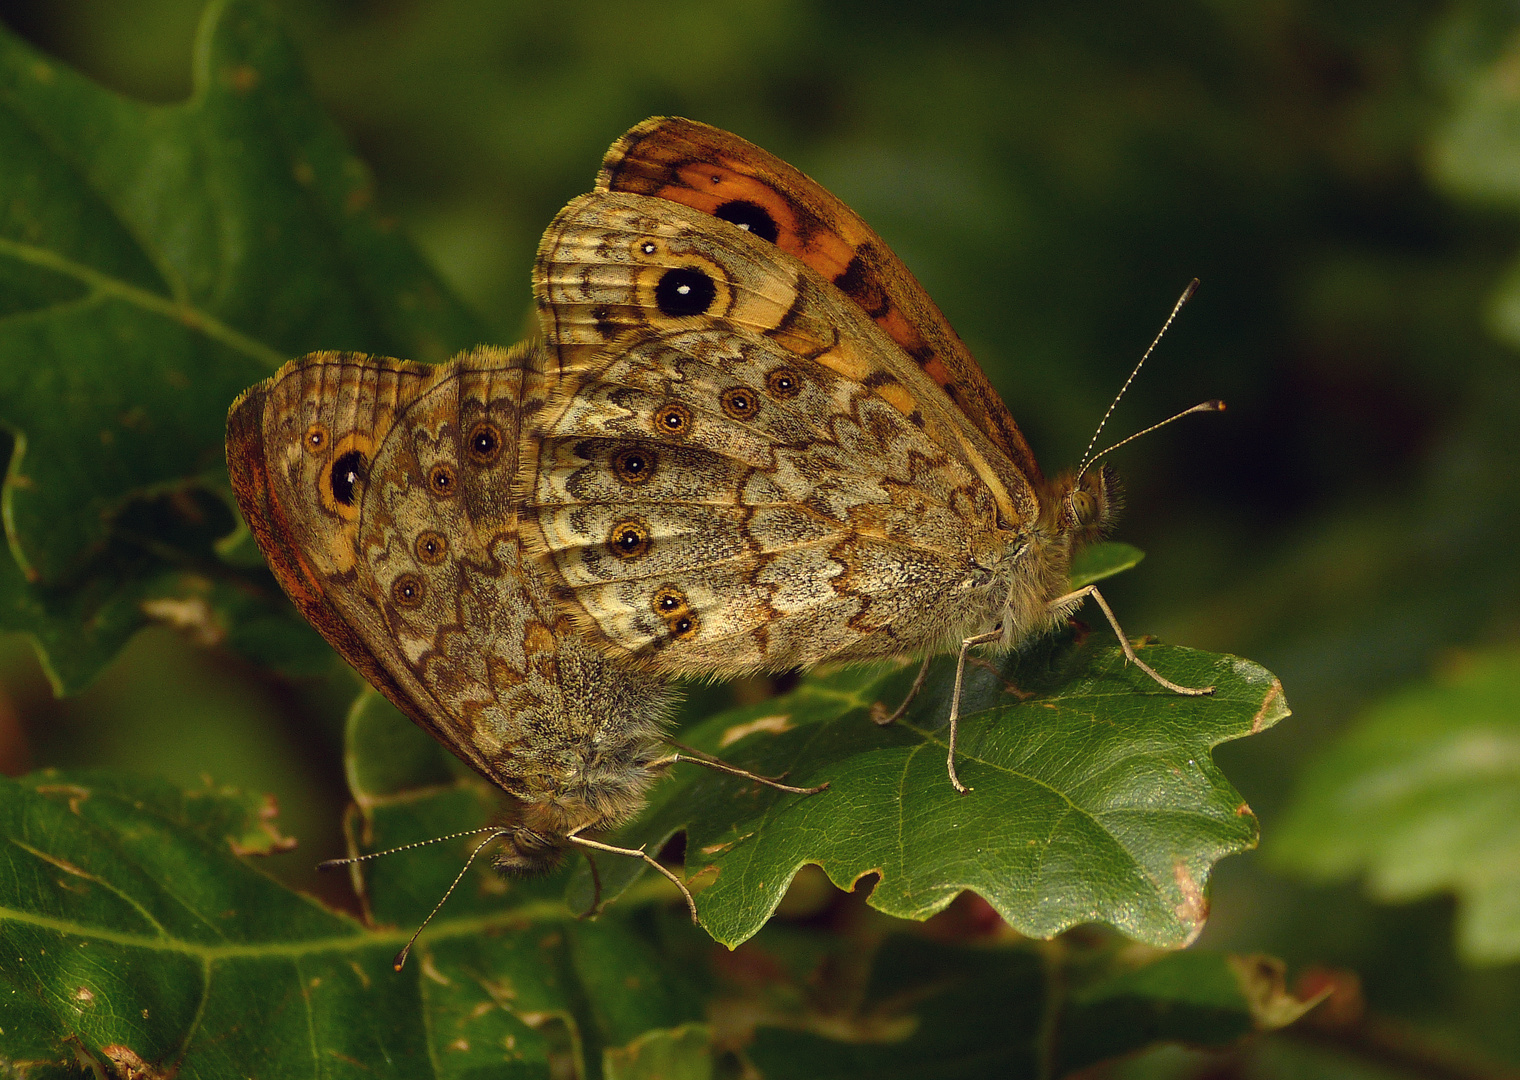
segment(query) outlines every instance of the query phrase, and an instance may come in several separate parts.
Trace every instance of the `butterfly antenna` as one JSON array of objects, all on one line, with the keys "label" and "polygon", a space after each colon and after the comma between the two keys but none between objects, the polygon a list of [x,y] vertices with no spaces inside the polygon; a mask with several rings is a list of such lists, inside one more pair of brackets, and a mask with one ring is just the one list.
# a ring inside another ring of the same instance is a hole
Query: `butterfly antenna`
[{"label": "butterfly antenna", "polygon": [[327,870],[401,852],[436,843],[489,831],[499,834],[503,831],[497,826],[488,826],[480,828],[458,832],[359,856],[326,860],[318,864],[317,870]]},{"label": "butterfly antenna", "polygon": [[1109,453],[1139,438],[1188,415],[1203,412],[1225,412],[1226,406],[1222,400],[1215,399],[1203,402],[1125,438],[1095,455],[1084,465],[1084,469],[1090,466]]},{"label": "butterfly antenna", "polygon": [[[481,851],[495,839],[500,836],[507,835],[507,830],[498,828],[491,830],[493,835],[487,837],[476,846],[451,884],[429,914],[422,922],[403,948],[398,953],[393,960],[393,969],[398,972],[402,970],[412,947],[425,927],[430,923],[462,880]],[[453,835],[457,836],[486,831],[482,829]]]},{"label": "butterfly antenna", "polygon": [[[1184,305],[1191,299],[1199,284],[1199,280],[1195,277],[1184,290],[1160,329],[1133,369],[1106,411],[1085,450],[1076,474],[1079,479],[1100,455],[1089,457],[1101,433],[1113,412],[1137,376],[1142,367],[1173,323]],[[1195,408],[1187,412],[1199,411]]]}]

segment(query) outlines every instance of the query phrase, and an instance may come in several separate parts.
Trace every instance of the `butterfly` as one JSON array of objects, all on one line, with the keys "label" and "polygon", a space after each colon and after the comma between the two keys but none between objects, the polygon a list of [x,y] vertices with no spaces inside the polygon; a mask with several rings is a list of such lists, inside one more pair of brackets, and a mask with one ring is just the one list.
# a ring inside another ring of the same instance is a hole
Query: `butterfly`
[{"label": "butterfly", "polygon": [[228,470],[245,520],[282,588],[339,653],[402,711],[515,802],[517,813],[481,844],[502,840],[493,864],[507,873],[547,870],[570,845],[641,858],[679,886],[696,920],[695,902],[680,879],[641,850],[611,846],[586,835],[618,826],[641,809],[649,786],[676,761],[692,761],[790,791],[808,793],[718,762],[672,752],[664,740],[675,695],[662,677],[614,662],[579,638],[556,607],[548,583],[524,553],[519,531],[521,508],[511,496],[524,417],[542,406],[547,387],[544,364],[534,346],[481,347],[438,367],[352,353],[320,352],[301,357],[240,397],[230,410],[227,433]]},{"label": "butterfly", "polygon": [[1172,692],[1201,694],[1164,678],[1140,659],[1095,587],[1068,588],[1072,554],[1105,533],[1118,507],[1117,480],[1107,465],[1045,478],[1013,418],[944,316],[886,244],[841,201],[791,166],[739,137],[689,120],[655,117],[628,131],[607,153],[594,191],[566,205],[543,235],[534,271],[534,292],[554,389],[523,442],[523,532],[565,612],[611,658],[660,675],[732,675],[892,657],[924,656],[912,699],[935,653],[959,650],[947,759],[951,783],[965,792],[954,765],[960,690],[967,650],[980,643],[1008,647],[1059,624],[1088,596],[1101,605],[1130,661]]}]

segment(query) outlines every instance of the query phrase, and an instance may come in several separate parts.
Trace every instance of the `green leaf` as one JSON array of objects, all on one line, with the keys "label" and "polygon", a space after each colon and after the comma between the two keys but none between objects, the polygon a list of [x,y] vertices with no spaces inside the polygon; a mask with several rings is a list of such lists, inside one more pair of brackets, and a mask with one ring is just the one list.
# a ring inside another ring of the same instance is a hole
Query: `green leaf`
[{"label": "green leaf", "polygon": [[712,1033],[707,1025],[689,1024],[674,1029],[649,1031],[623,1047],[610,1049],[605,1052],[603,1071],[606,1080],[709,1080],[713,1075],[713,1062],[711,1053]]},{"label": "green leaf", "polygon": [[[1245,660],[1161,646],[1144,647],[1147,662],[1184,685],[1216,685],[1217,693],[1201,698],[1171,694],[1125,663],[1120,649],[1062,635],[1038,640],[1017,656],[968,663],[957,766],[972,793],[958,796],[946,777],[945,727],[955,660],[942,657],[904,721],[882,729],[868,719],[872,703],[900,701],[912,672],[857,669],[806,680],[794,694],[714,718],[681,736],[701,749],[762,775],[786,774],[791,784],[832,786],[816,796],[791,795],[692,766],[656,790],[650,813],[620,834],[617,843],[657,850],[679,830],[686,833],[686,867],[706,930],[731,947],[753,935],[770,916],[800,866],[815,862],[843,889],[867,875],[880,876],[868,902],[893,916],[922,920],[942,910],[964,889],[982,895],[1019,933],[1046,938],[1081,922],[1102,922],[1151,945],[1178,946],[1193,940],[1204,924],[1208,873],[1218,859],[1256,845],[1257,819],[1210,759],[1214,745],[1268,728],[1288,713],[1280,686],[1268,672]],[[612,896],[642,870],[633,860],[598,856],[603,896]],[[571,904],[584,911],[594,900],[590,874],[579,873]]]},{"label": "green leaf", "polygon": [[314,349],[353,349],[437,360],[486,336],[406,243],[375,216],[368,174],[315,103],[293,49],[257,3],[230,0],[209,6],[194,54],[195,92],[183,105],[155,106],[129,101],[60,66],[0,26],[0,424],[15,437],[2,498],[9,553],[0,573],[0,620],[36,635],[64,689],[78,688],[146,619],[144,596],[185,595],[163,578],[180,567],[182,554],[163,544],[148,557],[120,531],[133,499],[183,488],[221,474],[224,415],[234,397],[290,356]]},{"label": "green leaf", "polygon": [[[1242,961],[1211,952],[1136,961],[1134,949],[1076,943],[1047,956],[1026,944],[965,946],[920,939],[876,915],[841,933],[776,926],[736,954],[713,950],[674,904],[650,910],[651,891],[626,893],[615,917],[581,923],[543,890],[563,891],[564,881],[506,882],[486,870],[471,871],[398,974],[389,962],[457,870],[469,842],[436,844],[366,865],[374,930],[279,885],[234,852],[282,847],[263,800],[223,790],[182,792],[160,783],[94,774],[38,774],[21,781],[0,780],[0,942],[0,1064],[93,1065],[137,1074],[302,1076],[342,1067],[388,1075],[464,1077],[485,1070],[510,1076],[708,1076],[714,1064],[711,1032],[701,1024],[704,1000],[726,1021],[728,1045],[748,1041],[769,1076],[825,1076],[829,1063],[905,1063],[898,1075],[965,1075],[968,1062],[1063,1063],[1096,1060],[1093,1045],[1046,1047],[1044,1017],[1077,1030],[1103,1029],[1102,1053],[1130,1053],[1159,1037],[1219,1046],[1288,1016],[1278,985],[1275,1014],[1243,992]],[[372,821],[388,841],[452,817],[456,826],[487,810],[483,785],[472,779],[377,800]],[[389,892],[418,877],[428,888]]]},{"label": "green leaf", "polygon": [[[869,976],[848,1002],[827,1014],[778,1012],[761,1028],[747,1054],[769,1080],[908,1077],[935,1080],[992,1076],[1057,1077],[1159,1042],[1181,1042],[1200,1047],[1225,1048],[1254,1033],[1283,1027],[1313,1005],[1293,998],[1283,989],[1280,963],[1198,951],[1128,962],[1111,950],[1078,948],[1042,953],[1034,949],[955,946],[898,935],[888,938],[871,959]],[[1085,984],[1068,993],[1066,987],[1074,977]]]},{"label": "green leaf", "polygon": [[1139,564],[1144,558],[1144,552],[1130,545],[1116,542],[1103,542],[1083,548],[1074,558],[1069,577],[1070,587],[1075,590],[1101,581],[1130,569]]},{"label": "green leaf", "polygon": [[260,664],[291,676],[327,672],[337,660],[315,630],[293,610],[266,568],[233,571],[215,556],[213,544],[234,520],[225,503],[206,492],[187,490],[133,502],[117,520],[112,546],[92,557],[84,574],[71,586],[29,584],[8,550],[0,549],[0,626],[30,634],[56,693],[63,694],[84,690],[139,627],[153,621],[172,626],[204,644],[225,644]]},{"label": "green leaf", "polygon": [[[21,782],[0,781],[0,831],[6,838],[0,908],[5,946],[0,964],[0,1060],[72,1063],[76,1047],[98,1063],[134,1064],[183,1075],[310,1075],[341,1063],[387,1075],[464,1075],[484,1065],[516,1064],[520,1076],[549,1076],[551,1062],[625,1043],[652,1027],[670,1027],[700,1017],[689,987],[662,978],[657,953],[619,922],[568,926],[562,905],[544,925],[546,908],[492,896],[488,914],[463,912],[438,921],[404,973],[392,972],[390,960],[410,930],[372,930],[274,882],[233,853],[265,832],[264,802],[225,792],[182,793],[153,782],[88,775],[40,774]],[[599,1004],[595,996],[605,984],[635,985],[640,979],[654,991]]]},{"label": "green leaf", "polygon": [[1443,891],[1458,896],[1457,939],[1460,953],[1473,963],[1506,963],[1520,958],[1520,756],[1520,650],[1511,649],[1472,656],[1430,683],[1395,694],[1370,710],[1316,759],[1304,774],[1268,852],[1281,867],[1319,880],[1340,880],[1364,874],[1369,891],[1381,901],[1404,902]]},{"label": "green leaf", "polygon": [[1193,950],[1169,955],[1139,968],[1108,977],[1073,994],[1058,1032],[1054,1055],[1058,1076],[1131,1051],[1138,1037],[1153,1042],[1175,1042],[1214,1047],[1227,1046],[1257,1032],[1274,1030],[1287,1026],[1309,1011],[1321,999],[1299,1000],[1286,991],[1282,963],[1268,957],[1238,957]]}]

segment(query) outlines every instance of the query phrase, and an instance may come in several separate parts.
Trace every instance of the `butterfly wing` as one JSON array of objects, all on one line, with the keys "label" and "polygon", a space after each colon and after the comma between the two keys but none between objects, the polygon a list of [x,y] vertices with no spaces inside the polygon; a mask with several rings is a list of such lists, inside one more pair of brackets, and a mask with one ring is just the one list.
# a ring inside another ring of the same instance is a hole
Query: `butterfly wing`
[{"label": "butterfly wing", "polygon": [[373,644],[384,640],[385,624],[377,605],[356,595],[350,584],[358,578],[357,537],[361,486],[381,433],[391,428],[399,409],[416,395],[432,374],[426,366],[350,353],[321,352],[293,360],[272,378],[240,395],[229,412],[226,449],[229,472],[242,514],[275,576],[300,611],[353,667],[411,718],[446,743],[450,740],[424,705],[425,696],[404,667],[385,663]]},{"label": "butterfly wing", "polygon": [[569,204],[543,238],[534,282],[550,355],[558,359],[561,388],[532,428],[539,463],[524,492],[532,506],[525,532],[556,572],[573,609],[620,653],[675,673],[764,669],[920,651],[985,618],[985,571],[1008,533],[1038,511],[1033,492],[1010,464],[866,316],[806,266],[746,232],[683,206],[628,194],[591,194]]},{"label": "butterfly wing", "polygon": [[562,783],[579,751],[614,716],[635,743],[656,736],[668,697],[657,682],[619,669],[569,636],[539,574],[523,560],[512,490],[523,404],[534,397],[525,350],[482,349],[439,368],[351,355],[318,354],[294,362],[235,405],[229,423],[229,463],[244,512],[286,591],[340,652],[412,718],[483,775],[523,799],[537,799]]},{"label": "butterfly wing", "polygon": [[823,186],[774,155],[726,131],[678,117],[652,117],[622,136],[606,154],[597,182],[598,190],[631,192],[678,202],[743,227],[808,265],[865,311],[1024,475],[1039,484],[1041,475],[1033,454],[1008,409],[949,322],[901,260],[861,218]]}]

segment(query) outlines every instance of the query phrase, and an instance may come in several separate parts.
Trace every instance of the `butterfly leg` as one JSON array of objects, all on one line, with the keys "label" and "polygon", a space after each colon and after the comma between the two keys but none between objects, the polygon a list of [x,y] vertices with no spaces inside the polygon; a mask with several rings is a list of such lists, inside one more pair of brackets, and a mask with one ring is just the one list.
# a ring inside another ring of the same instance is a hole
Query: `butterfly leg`
[{"label": "butterfly leg", "polygon": [[958,656],[949,721],[947,767],[952,786],[961,794],[969,793],[972,789],[962,784],[958,777],[955,766],[955,754],[957,739],[960,704],[965,664],[967,655],[972,647],[998,640],[1003,636],[1001,629],[996,629],[990,632],[963,639]]},{"label": "butterfly leg", "polygon": [[1161,686],[1179,695],[1196,696],[1212,694],[1216,689],[1212,686],[1201,688],[1187,688],[1171,681],[1161,675],[1139,658],[1108,604],[1096,587],[1090,585],[1058,598],[1050,606],[1056,608],[1073,605],[1090,596],[1099,606],[1116,635],[1128,662],[1132,663]]},{"label": "butterfly leg", "polygon": [[933,655],[925,657],[915,678],[905,698],[892,713],[887,714],[883,703],[878,701],[871,706],[870,715],[873,722],[880,726],[888,726],[901,719],[910,704],[916,697],[924,685]]},{"label": "butterfly leg", "polygon": [[594,918],[601,914],[603,905],[602,898],[602,886],[598,864],[591,856],[589,851],[582,851],[586,858],[592,880],[593,892],[593,901],[589,909],[579,917],[583,918]]},{"label": "butterfly leg", "polygon": [[698,925],[698,914],[694,899],[684,882],[672,871],[647,854],[642,848],[633,849],[604,844],[572,833],[566,835],[566,841],[591,849],[641,859],[670,881],[679,889],[685,900],[693,923]]},{"label": "butterfly leg", "polygon": [[673,744],[686,753],[676,753],[651,763],[652,768],[683,762],[698,764],[718,772],[739,777],[789,793],[804,794],[816,794],[828,788],[828,782],[814,787],[797,787],[781,783],[778,778],[765,777],[703,754],[688,747]]}]

